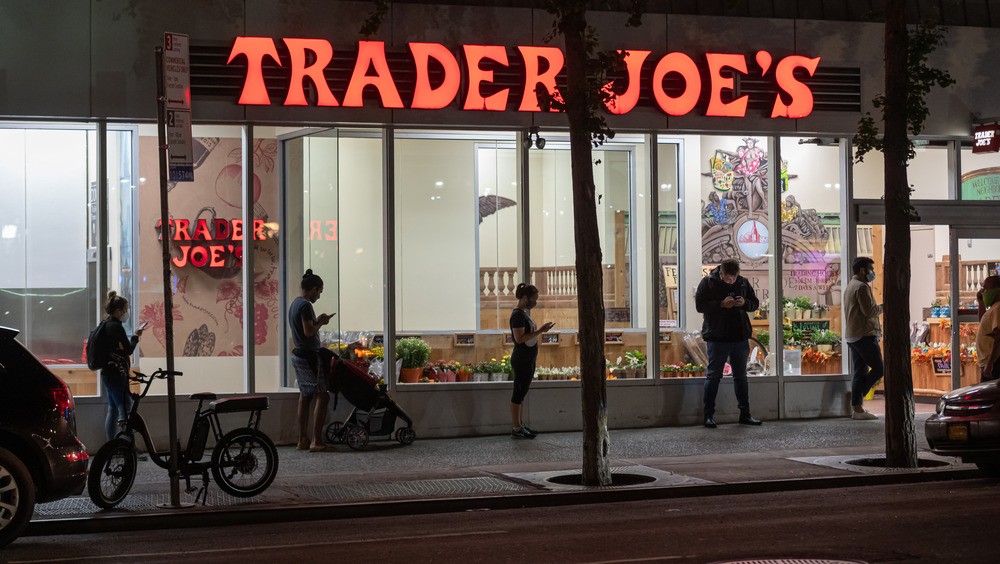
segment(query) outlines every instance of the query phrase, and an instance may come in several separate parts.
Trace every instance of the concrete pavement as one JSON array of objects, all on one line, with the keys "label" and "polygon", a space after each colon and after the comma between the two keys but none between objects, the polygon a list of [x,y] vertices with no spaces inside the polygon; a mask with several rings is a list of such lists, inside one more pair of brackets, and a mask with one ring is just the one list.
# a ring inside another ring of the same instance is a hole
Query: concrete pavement
[{"label": "concrete pavement", "polygon": [[[158,507],[170,499],[167,473],[150,462],[141,462],[133,491],[117,509],[102,512],[85,495],[39,506],[26,534],[36,535],[288,520],[324,519],[393,514],[406,515],[452,511],[748,493],[979,477],[974,466],[927,453],[922,424],[934,407],[918,403],[917,429],[922,461],[935,467],[901,470],[860,466],[849,461],[884,454],[884,419],[857,422],[846,418],[831,419],[766,421],[762,427],[725,424],[716,429],[689,427],[615,430],[611,432],[611,464],[615,474],[637,476],[644,484],[591,488],[553,483],[551,477],[580,471],[581,433],[542,433],[535,441],[500,436],[423,440],[407,446],[389,440],[373,441],[361,452],[339,444],[334,452],[312,453],[279,446],[279,474],[268,490],[253,499],[231,498],[211,483],[207,505],[179,509]],[[881,412],[879,401],[865,405],[875,413]],[[182,501],[193,502],[195,495],[182,492]]]}]

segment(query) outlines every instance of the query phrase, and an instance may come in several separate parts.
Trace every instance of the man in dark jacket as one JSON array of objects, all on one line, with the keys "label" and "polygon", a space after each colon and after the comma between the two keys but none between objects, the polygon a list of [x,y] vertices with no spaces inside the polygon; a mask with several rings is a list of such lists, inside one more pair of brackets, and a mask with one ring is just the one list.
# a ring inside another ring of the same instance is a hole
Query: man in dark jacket
[{"label": "man in dark jacket", "polygon": [[726,362],[730,363],[740,415],[739,423],[749,425],[760,425],[761,421],[752,417],[750,413],[746,370],[749,353],[748,339],[753,335],[748,313],[758,309],[759,301],[752,287],[747,279],[739,275],[740,269],[739,262],[733,259],[726,259],[699,283],[696,293],[696,310],[704,315],[702,337],[706,343],[709,363],[704,391],[704,427],[717,428],[714,421],[715,401]]}]

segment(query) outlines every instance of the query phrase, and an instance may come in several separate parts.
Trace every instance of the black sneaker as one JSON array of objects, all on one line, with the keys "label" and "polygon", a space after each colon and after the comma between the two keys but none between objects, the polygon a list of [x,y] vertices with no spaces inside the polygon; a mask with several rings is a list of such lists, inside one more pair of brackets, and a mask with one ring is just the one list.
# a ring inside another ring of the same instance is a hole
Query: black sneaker
[{"label": "black sneaker", "polygon": [[529,428],[526,424],[522,426],[522,431],[526,432],[529,435],[533,438],[537,437],[538,433]]},{"label": "black sneaker", "polygon": [[516,439],[534,439],[535,435],[531,434],[523,427],[516,429],[512,429],[511,436]]}]

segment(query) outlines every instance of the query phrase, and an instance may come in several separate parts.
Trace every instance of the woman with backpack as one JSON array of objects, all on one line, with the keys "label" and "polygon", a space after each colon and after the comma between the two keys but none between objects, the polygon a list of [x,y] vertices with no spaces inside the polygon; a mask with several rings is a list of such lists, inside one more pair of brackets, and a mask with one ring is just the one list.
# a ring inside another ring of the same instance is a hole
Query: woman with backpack
[{"label": "woman with backpack", "polygon": [[105,423],[107,440],[113,439],[118,431],[118,421],[126,419],[131,402],[128,391],[128,376],[130,368],[130,357],[136,346],[143,331],[139,328],[130,339],[122,326],[129,309],[128,300],[113,290],[109,293],[105,311],[109,317],[98,327],[95,352],[100,354],[99,359],[101,379],[108,402],[108,411]]}]

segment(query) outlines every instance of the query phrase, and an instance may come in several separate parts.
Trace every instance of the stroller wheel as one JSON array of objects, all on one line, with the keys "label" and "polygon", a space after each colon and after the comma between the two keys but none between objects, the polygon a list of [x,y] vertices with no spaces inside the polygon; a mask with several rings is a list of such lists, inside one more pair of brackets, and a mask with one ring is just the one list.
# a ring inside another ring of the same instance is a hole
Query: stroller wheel
[{"label": "stroller wheel", "polygon": [[349,447],[355,450],[361,450],[365,448],[369,441],[369,435],[367,430],[359,426],[353,425],[346,429],[346,441]]},{"label": "stroller wheel", "polygon": [[328,443],[333,444],[341,444],[344,442],[343,423],[338,421],[330,423],[327,427],[325,435]]},{"label": "stroller wheel", "polygon": [[396,437],[399,442],[404,445],[409,445],[413,443],[415,439],[416,435],[415,431],[411,428],[400,428],[396,433]]}]

